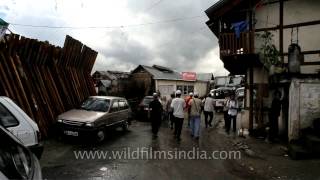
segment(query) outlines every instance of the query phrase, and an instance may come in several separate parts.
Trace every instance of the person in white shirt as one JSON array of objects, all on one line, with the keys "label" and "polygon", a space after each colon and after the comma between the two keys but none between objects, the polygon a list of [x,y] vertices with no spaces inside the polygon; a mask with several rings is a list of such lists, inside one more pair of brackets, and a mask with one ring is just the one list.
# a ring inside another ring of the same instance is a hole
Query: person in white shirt
[{"label": "person in white shirt", "polygon": [[[211,96],[210,92],[208,95],[209,96],[204,99],[204,108],[205,122],[205,126],[207,129],[208,125],[210,127],[212,127],[213,114],[215,101],[214,100]],[[208,119],[208,115],[209,117],[209,122]]]},{"label": "person in white shirt", "polygon": [[229,135],[229,133],[231,126],[231,122],[232,120],[233,127],[233,131],[235,134],[236,130],[236,119],[238,111],[238,103],[236,99],[235,100],[235,96],[236,95],[232,94],[230,95],[230,99],[228,103],[228,119],[226,125],[226,131]]},{"label": "person in white shirt", "polygon": [[186,104],[184,99],[181,98],[181,92],[182,91],[178,90],[176,92],[176,98],[173,99],[171,103],[171,107],[173,110],[173,114],[175,121],[174,119],[175,125],[175,129],[174,134],[177,140],[180,141],[181,139],[180,137],[184,119],[184,109],[186,108]]},{"label": "person in white shirt", "polygon": [[195,91],[194,96],[189,102],[190,109],[191,129],[191,136],[198,140],[200,135],[200,131],[201,113],[201,101],[198,97],[198,92],[197,94]]}]

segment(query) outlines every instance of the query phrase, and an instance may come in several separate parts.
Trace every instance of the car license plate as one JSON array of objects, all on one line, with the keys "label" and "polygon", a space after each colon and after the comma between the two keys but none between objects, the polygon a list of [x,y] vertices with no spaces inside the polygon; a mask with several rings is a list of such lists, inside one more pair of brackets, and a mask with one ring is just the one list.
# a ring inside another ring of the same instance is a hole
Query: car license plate
[{"label": "car license plate", "polygon": [[78,132],[72,131],[67,131],[69,130],[65,131],[64,132],[65,135],[74,136],[78,136]]}]

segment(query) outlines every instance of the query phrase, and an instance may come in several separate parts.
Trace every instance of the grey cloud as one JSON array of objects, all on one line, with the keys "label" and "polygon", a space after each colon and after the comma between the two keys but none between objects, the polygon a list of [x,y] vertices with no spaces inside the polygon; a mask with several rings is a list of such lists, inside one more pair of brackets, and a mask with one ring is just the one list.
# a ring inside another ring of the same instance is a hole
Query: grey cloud
[{"label": "grey cloud", "polygon": [[141,44],[141,43],[131,39],[129,37],[124,31],[120,30],[114,30],[109,34],[112,38],[110,43],[109,44],[110,48],[102,48],[98,50],[100,54],[101,53],[106,57],[110,57],[116,59],[120,62],[125,63],[141,64],[145,64],[149,61],[151,61],[154,57],[151,50],[147,47]]},{"label": "grey cloud", "polygon": [[[210,6],[216,1],[208,0],[203,0],[199,1],[191,0],[174,0],[176,1],[163,0],[153,8],[151,5],[158,1],[156,0],[140,0],[138,1],[128,0],[128,9],[131,13],[133,17],[141,15],[148,16],[143,23],[163,21],[164,20],[202,15],[200,18],[193,19],[168,23],[163,23],[145,26],[136,27],[136,31],[124,28],[124,30],[116,29],[106,34],[110,37],[110,41],[103,38],[100,39],[100,45],[92,44],[87,44],[98,51],[100,55],[98,57],[95,67],[100,70],[105,69],[129,70],[128,68],[143,64],[149,65],[156,64],[170,67],[179,71],[183,71],[192,70],[196,67],[206,66],[206,64],[200,64],[206,61],[199,61],[204,57],[213,49],[217,47],[217,41],[212,33],[207,27],[205,23],[207,19],[203,11]],[[32,28],[14,27],[12,29],[21,34],[43,40],[48,40],[52,43],[62,46],[66,34],[74,35],[75,38],[82,36],[78,31],[47,29],[42,30]],[[13,19],[16,22],[31,24],[42,24],[62,26],[68,26],[71,22],[64,22],[63,19],[53,19],[49,17],[38,17],[16,16],[15,12],[11,12],[11,16],[9,20]],[[137,38],[137,34],[141,37],[141,30],[144,36],[152,37],[152,44],[149,45]],[[220,72],[221,69],[213,67],[212,72]],[[105,41],[106,45],[102,45],[101,41]],[[218,59],[212,59],[212,61],[221,61]],[[150,6],[152,8],[146,11]]]},{"label": "grey cloud", "polygon": [[[200,59],[204,57],[214,48],[218,45],[214,36],[208,29],[205,24],[206,18],[203,11],[215,2],[209,1],[201,1],[182,0],[172,1],[164,0],[149,11],[145,12],[143,10],[148,0],[144,1],[136,2],[130,1],[128,7],[129,9],[135,13],[148,14],[151,19],[162,20],[202,15],[204,17],[172,23],[159,24],[151,27],[153,31],[157,35],[159,35],[157,44],[164,44],[156,51],[158,52],[157,56],[165,61],[161,65],[173,67],[181,71],[193,69],[196,63],[200,63]],[[170,34],[166,33],[170,31]]]},{"label": "grey cloud", "polygon": [[[24,36],[29,37],[35,38],[43,41],[47,40],[51,43],[56,45],[63,46],[64,41],[66,34],[71,34],[69,33],[71,32],[66,29],[59,29],[43,28],[39,28],[27,27],[21,26],[9,25],[9,29],[10,29],[15,33],[17,33]],[[33,16],[20,16],[22,15],[12,17],[12,13],[10,16],[7,16],[8,22],[12,21],[19,24],[30,24],[39,25],[60,26],[65,26],[68,24],[60,20],[57,21],[56,19],[49,17],[44,17],[40,18]],[[15,14],[14,11],[13,14]]]}]

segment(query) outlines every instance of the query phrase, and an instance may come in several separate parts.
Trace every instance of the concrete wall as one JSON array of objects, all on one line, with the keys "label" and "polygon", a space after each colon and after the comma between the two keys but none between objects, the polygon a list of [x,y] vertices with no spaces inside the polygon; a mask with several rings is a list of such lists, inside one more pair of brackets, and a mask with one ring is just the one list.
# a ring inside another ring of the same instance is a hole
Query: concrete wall
[{"label": "concrete wall", "polygon": [[[311,21],[320,20],[320,1],[308,0],[291,0],[284,2],[284,25],[292,24]],[[314,25],[310,26],[300,27],[297,34],[297,30],[294,27],[293,39],[296,43],[296,38],[298,34],[299,40],[299,44],[302,51],[320,50],[320,36],[319,32],[320,28],[320,25]],[[255,16],[256,21],[255,28],[273,27],[279,25],[279,3],[273,3],[275,4],[265,5],[260,8],[256,9]],[[291,42],[291,29],[284,29],[283,35],[284,35],[283,49],[285,53],[288,52],[288,47]],[[305,74],[315,73],[317,69],[320,69],[320,65],[315,66],[301,66],[301,72]],[[309,62],[320,61],[320,57],[319,53],[314,55],[304,55],[304,62]],[[274,43],[279,51],[279,31],[271,31],[274,35]],[[255,49],[258,53],[260,48],[261,43],[261,39],[256,37],[255,42]],[[285,57],[285,62],[288,62],[287,57]]]},{"label": "concrete wall", "polygon": [[199,93],[199,97],[207,95],[207,94],[209,91],[208,86],[208,82],[200,81],[196,81],[195,84],[195,92],[198,92]]},{"label": "concrete wall", "polygon": [[[268,84],[268,81],[269,73],[265,68],[259,67],[254,67],[253,70],[253,80],[254,84]],[[251,106],[249,105],[250,101],[249,102],[250,94],[249,89],[247,89],[246,92],[246,107],[247,107]],[[247,71],[246,81],[249,85],[250,81],[250,72],[249,68]]]},{"label": "concrete wall", "polygon": [[313,120],[320,117],[320,79],[314,80],[308,79],[304,80],[300,79],[294,79],[290,85],[289,96],[289,118],[288,122],[289,126],[289,130],[288,134],[289,140],[298,139],[300,135],[300,130],[312,126]]}]

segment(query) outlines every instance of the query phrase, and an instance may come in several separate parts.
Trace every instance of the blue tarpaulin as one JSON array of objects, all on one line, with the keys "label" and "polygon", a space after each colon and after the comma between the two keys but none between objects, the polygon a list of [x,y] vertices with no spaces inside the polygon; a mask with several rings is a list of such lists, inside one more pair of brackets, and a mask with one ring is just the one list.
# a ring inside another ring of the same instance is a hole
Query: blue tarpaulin
[{"label": "blue tarpaulin", "polygon": [[240,33],[246,31],[248,26],[248,22],[246,21],[239,21],[241,22],[232,23],[232,27],[234,28],[237,39],[238,38],[240,37]]}]

